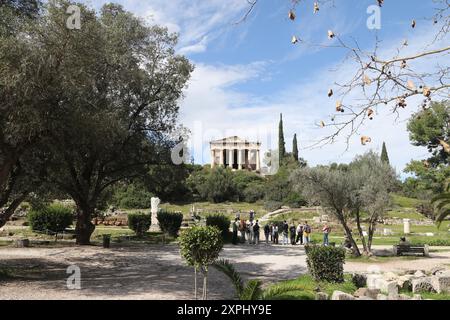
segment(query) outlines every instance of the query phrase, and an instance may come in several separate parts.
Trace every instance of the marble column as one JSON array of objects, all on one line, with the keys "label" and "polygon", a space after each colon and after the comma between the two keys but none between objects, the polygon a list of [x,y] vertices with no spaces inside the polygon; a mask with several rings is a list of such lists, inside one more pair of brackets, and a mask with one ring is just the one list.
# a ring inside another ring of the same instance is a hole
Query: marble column
[{"label": "marble column", "polygon": [[260,170],[260,152],[259,150],[260,149],[256,150],[256,170]]},{"label": "marble column", "polygon": [[242,152],[243,150],[241,149],[236,150],[238,151],[238,169],[241,170],[242,168]]},{"label": "marble column", "polygon": [[224,166],[224,160],[223,153],[223,149],[219,149],[220,155],[220,164],[219,164],[220,166]]},{"label": "marble column", "polygon": [[228,152],[228,164],[231,169],[233,165],[233,155],[234,149],[229,149]]},{"label": "marble column", "polygon": [[214,168],[215,166],[215,151],[213,148],[211,151],[211,156],[210,154],[211,160],[210,158],[211,164],[211,168]]}]

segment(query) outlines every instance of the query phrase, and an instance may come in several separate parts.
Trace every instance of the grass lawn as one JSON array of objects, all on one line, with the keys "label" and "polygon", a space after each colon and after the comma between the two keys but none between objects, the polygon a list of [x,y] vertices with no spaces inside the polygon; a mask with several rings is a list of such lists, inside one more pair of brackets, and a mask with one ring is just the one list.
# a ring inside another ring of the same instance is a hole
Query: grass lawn
[{"label": "grass lawn", "polygon": [[290,291],[282,295],[277,296],[276,299],[283,300],[314,300],[317,289],[330,295],[330,298],[333,291],[337,290],[352,294],[357,289],[355,285],[351,282],[351,275],[345,275],[345,281],[342,283],[336,283],[318,282],[313,279],[310,275],[303,275],[298,278],[293,280],[289,280],[277,283],[272,286],[281,287],[289,285],[294,285],[304,287],[304,290],[300,290]]},{"label": "grass lawn", "polygon": [[405,208],[414,208],[419,205],[427,201],[411,198],[410,198],[395,194],[393,194],[391,198],[392,202],[393,205],[398,207]]},{"label": "grass lawn", "polygon": [[[221,203],[201,202],[194,202],[196,203],[183,204],[179,204],[163,203],[159,205],[160,208],[165,210],[172,211],[182,212],[185,219],[190,219],[190,211],[194,204],[195,210],[199,209],[201,212],[198,214],[203,218],[212,214],[221,213],[228,217],[229,217],[230,221],[235,218],[234,212],[240,211],[243,216],[247,218],[249,210],[254,210],[256,213],[256,217],[257,219],[261,217],[267,213],[267,211],[263,206],[263,202],[250,203],[244,202],[225,202]],[[150,209],[132,209],[128,210],[120,210],[128,213],[141,211],[148,212]]]}]

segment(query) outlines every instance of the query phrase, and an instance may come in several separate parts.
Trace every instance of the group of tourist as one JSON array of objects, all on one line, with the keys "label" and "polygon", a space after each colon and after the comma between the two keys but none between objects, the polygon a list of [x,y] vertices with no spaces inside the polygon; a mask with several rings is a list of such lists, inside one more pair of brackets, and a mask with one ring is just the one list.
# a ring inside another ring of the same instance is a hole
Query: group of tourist
[{"label": "group of tourist", "polygon": [[[298,244],[305,245],[311,242],[311,237],[312,229],[308,222],[300,223],[296,226],[293,221],[289,226],[286,220],[282,224],[272,223],[268,223],[264,225],[263,230],[266,245],[270,242],[274,244],[280,244],[280,234],[282,238],[281,245],[287,245],[289,244],[294,245]],[[260,238],[261,227],[258,220],[255,220],[255,211],[250,211],[248,220],[240,219],[240,214],[236,215],[235,221],[232,224],[232,228],[233,232],[232,241],[233,244],[243,243],[254,244],[259,244]],[[322,227],[323,239],[323,245],[329,245],[329,233],[331,232],[331,228],[326,224]]]}]

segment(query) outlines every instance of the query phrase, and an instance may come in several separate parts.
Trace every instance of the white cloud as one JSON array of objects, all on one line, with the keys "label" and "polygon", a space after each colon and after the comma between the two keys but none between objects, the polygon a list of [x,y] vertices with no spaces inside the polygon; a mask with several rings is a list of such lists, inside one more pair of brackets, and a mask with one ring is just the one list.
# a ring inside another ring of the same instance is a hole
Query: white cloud
[{"label": "white cloud", "polygon": [[[183,101],[181,121],[193,131],[195,143],[194,155],[197,163],[209,163],[208,141],[219,137],[235,135],[263,140],[263,149],[275,147],[277,142],[277,129],[279,113],[283,113],[285,136],[288,151],[290,150],[293,134],[297,133],[300,146],[300,155],[313,165],[334,162],[349,162],[355,155],[364,153],[371,148],[380,152],[382,143],[386,142],[391,161],[399,173],[411,159],[421,159],[427,156],[427,149],[411,146],[406,128],[406,121],[417,108],[419,99],[409,101],[408,107],[402,111],[397,119],[389,108],[381,108],[373,121],[368,121],[360,131],[349,140],[348,151],[344,134],[335,143],[326,145],[320,148],[305,148],[324,135],[327,129],[320,129],[316,124],[327,116],[334,113],[334,97],[330,99],[326,95],[328,88],[336,81],[342,82],[349,79],[355,71],[353,64],[345,63],[339,66],[338,72],[329,72],[334,65],[323,66],[322,70],[317,70],[315,77],[295,83],[281,92],[275,94],[257,97],[238,89],[238,85],[250,81],[262,81],[270,64],[266,63],[246,65],[227,65],[213,66],[200,64],[194,72],[185,100]],[[405,48],[405,54],[417,52],[432,38],[433,34],[427,30],[411,39],[409,47]],[[392,55],[398,45],[402,43],[402,39],[395,39],[388,43],[384,42],[384,49],[380,53],[383,57]],[[421,70],[429,69],[440,61],[435,59],[422,59],[415,67]],[[373,142],[367,146],[361,146],[359,138],[361,134],[371,136]]]}]

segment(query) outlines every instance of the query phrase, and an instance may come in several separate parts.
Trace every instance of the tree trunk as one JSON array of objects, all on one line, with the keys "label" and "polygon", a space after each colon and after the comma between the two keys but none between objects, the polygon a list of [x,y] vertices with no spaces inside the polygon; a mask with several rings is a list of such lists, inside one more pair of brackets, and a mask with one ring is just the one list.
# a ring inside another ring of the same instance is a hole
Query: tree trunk
[{"label": "tree trunk", "polygon": [[363,232],[360,221],[360,214],[359,210],[357,211],[356,212],[356,219],[357,227],[359,234],[360,235],[363,246],[364,253],[368,254],[367,253],[371,250],[369,249],[368,251],[368,245],[367,247],[365,236],[364,238]]},{"label": "tree trunk", "polygon": [[95,225],[91,221],[92,215],[94,210],[91,206],[85,205],[81,205],[83,206],[78,205],[77,212],[77,219],[75,233],[76,231],[76,244],[81,245],[90,245],[90,238],[92,234],[95,229]]},{"label": "tree trunk", "polygon": [[352,245],[353,251],[355,256],[359,257],[361,254],[356,242],[353,237],[350,229],[345,222],[346,221],[341,220],[341,223],[349,240]]},{"label": "tree trunk", "polygon": [[197,300],[197,267],[194,267],[194,271],[195,275],[194,284],[195,293],[194,294],[195,300]]},{"label": "tree trunk", "polygon": [[25,193],[11,202],[11,203],[4,211],[0,211],[0,227],[3,227],[14,213],[15,211],[19,206],[25,199],[29,193]]},{"label": "tree trunk", "polygon": [[375,230],[375,226],[376,222],[370,221],[368,233],[368,248],[369,252],[371,252],[371,248],[373,237],[374,232]]}]

